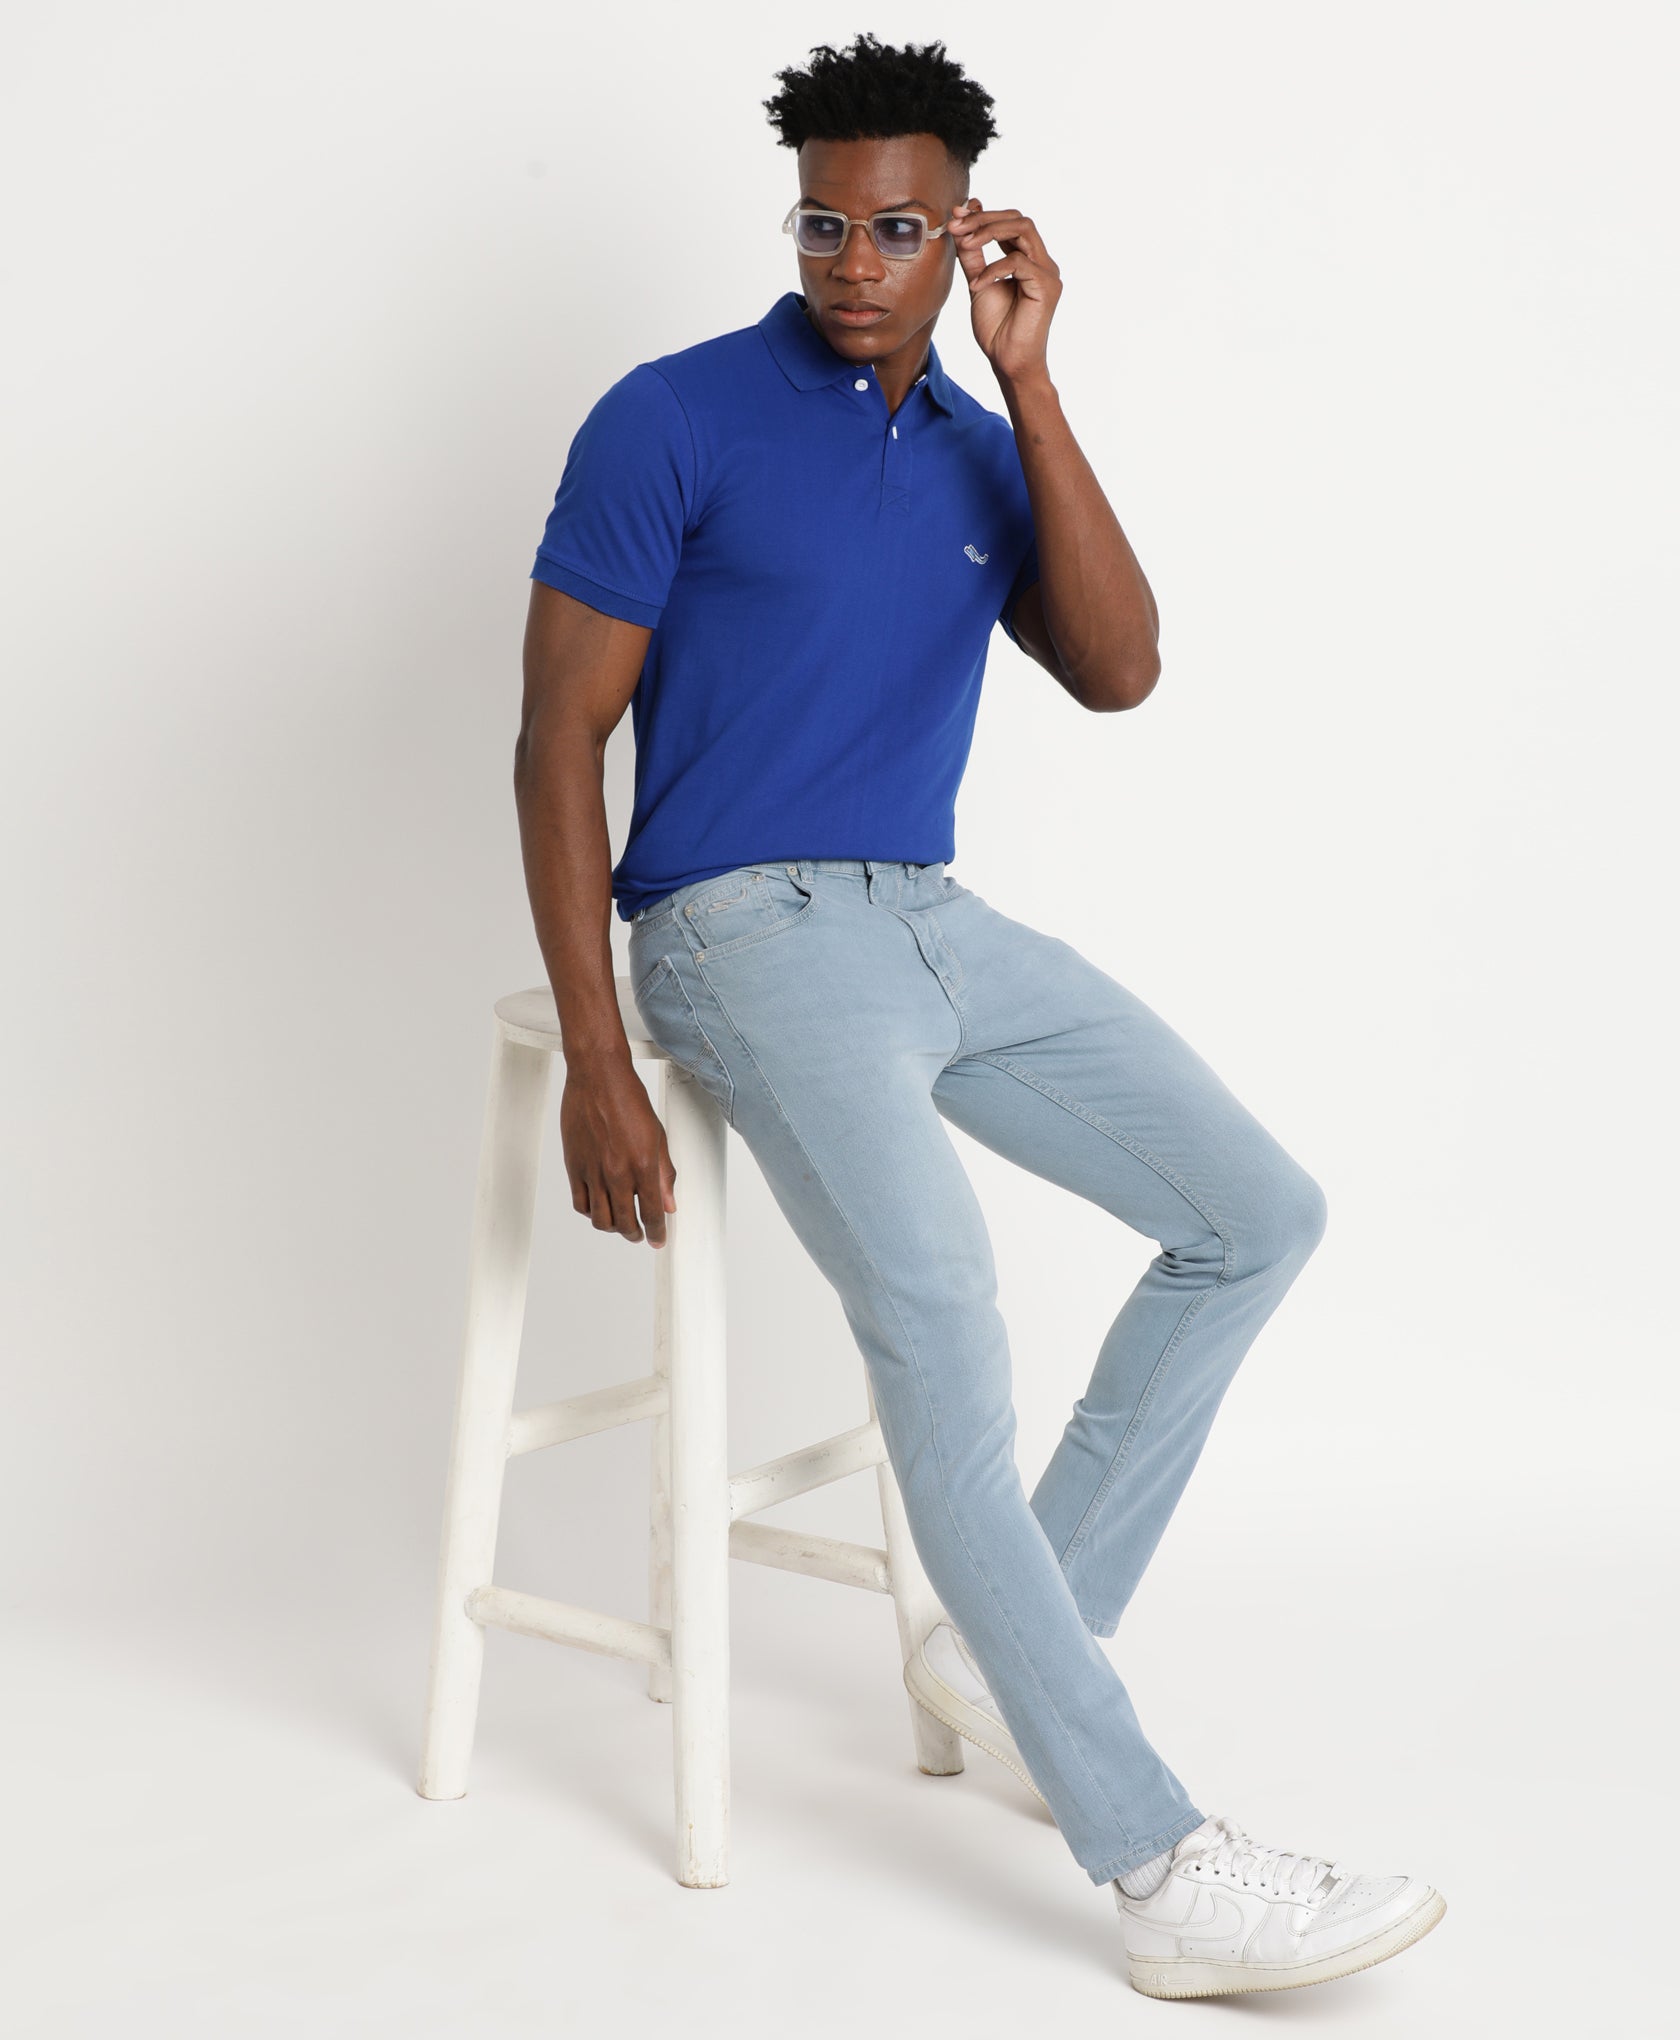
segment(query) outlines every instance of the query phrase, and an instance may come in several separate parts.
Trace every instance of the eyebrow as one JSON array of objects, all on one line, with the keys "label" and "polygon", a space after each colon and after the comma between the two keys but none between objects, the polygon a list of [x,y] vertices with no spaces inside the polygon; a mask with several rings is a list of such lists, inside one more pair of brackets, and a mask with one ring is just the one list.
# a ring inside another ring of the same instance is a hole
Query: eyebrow
[{"label": "eyebrow", "polygon": [[[892,212],[918,208],[937,215],[939,208],[917,198],[910,198],[904,201],[874,208],[874,212]],[[826,211],[841,212],[844,208],[811,197],[807,194],[802,194],[799,202],[802,206],[807,205]]]}]

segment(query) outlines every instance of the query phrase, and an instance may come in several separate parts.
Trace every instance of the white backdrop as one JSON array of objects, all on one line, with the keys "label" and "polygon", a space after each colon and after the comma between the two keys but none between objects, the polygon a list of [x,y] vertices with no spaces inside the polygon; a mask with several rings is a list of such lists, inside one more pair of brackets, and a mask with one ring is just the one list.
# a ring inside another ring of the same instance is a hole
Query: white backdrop
[{"label": "white backdrop", "polygon": [[[972,191],[1035,218],[1066,280],[1050,355],[1066,408],[1157,591],[1165,672],[1140,711],[1088,717],[997,633],[951,868],[999,907],[1067,937],[1175,1024],[1327,1189],[1326,1240],[1245,1364],[1113,1652],[1155,1741],[1198,1799],[1272,1841],[1431,1876],[1449,1917],[1404,1960],[1272,2007],[1323,2032],[1659,2030],[1612,1900],[1642,1909],[1620,1836],[1661,1790],[1675,1357],[1663,1286],[1673,1235],[1674,276],[1671,18],[1659,6],[1432,4],[838,10],[304,5],[67,6],[7,31],[5,872],[7,1519],[13,1846],[36,1968],[7,1969],[29,2032],[291,2033],[600,2030],[627,2013],[767,2035],[795,1994],[808,2032],[953,2013],[977,2034],[1133,2012],[1110,1903],[989,1759],[938,1785],[915,1773],[886,1603],[736,1567],[735,1881],[711,1895],[672,1882],[667,1726],[631,1666],[496,1636],[469,1799],[430,1807],[411,1792],[492,1000],[540,978],[510,786],[528,569],[572,432],[597,393],[635,362],[754,320],[798,276],[776,223],[797,185],[759,103],[814,42],[939,37],[998,102]],[[1029,1489],[1151,1244],[958,1137],[993,1224]],[[739,1466],[861,1419],[863,1374],[840,1311],[732,1138],[732,1457]],[[504,1519],[501,1582],[641,1614],[646,1433],[637,1428],[516,1468]],[[522,1400],[644,1373],[653,1257],[572,1213],[552,1132]],[[955,379],[1002,410],[957,292],[936,334]],[[872,1536],[870,1482],[794,1504],[779,1519]],[[629,815],[629,718],[607,756],[615,855]]]}]

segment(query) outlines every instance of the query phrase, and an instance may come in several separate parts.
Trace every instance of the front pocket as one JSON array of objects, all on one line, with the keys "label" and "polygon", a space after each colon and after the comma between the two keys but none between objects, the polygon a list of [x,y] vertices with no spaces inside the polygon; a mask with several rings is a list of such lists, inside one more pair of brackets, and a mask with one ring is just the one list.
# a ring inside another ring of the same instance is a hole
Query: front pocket
[{"label": "front pocket", "polygon": [[725,898],[699,902],[689,924],[694,931],[696,963],[706,964],[806,926],[818,908],[819,898],[813,884],[780,867],[755,869],[745,886]]}]

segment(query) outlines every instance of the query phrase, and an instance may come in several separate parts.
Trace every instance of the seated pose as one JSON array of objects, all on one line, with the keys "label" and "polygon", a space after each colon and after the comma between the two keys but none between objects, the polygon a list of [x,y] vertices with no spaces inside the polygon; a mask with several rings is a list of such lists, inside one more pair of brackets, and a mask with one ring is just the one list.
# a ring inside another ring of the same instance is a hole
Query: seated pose
[{"label": "seated pose", "polygon": [[[534,565],[515,787],[529,893],[564,1037],[563,1143],[574,1207],[598,1228],[661,1247],[680,1187],[618,1015],[610,938],[612,906],[629,926],[630,982],[647,1034],[709,1091],[756,1159],[793,1231],[835,1289],[862,1354],[917,1551],[947,1616],[904,1670],[917,1702],[1028,1781],[1093,1884],[1113,1890],[1133,1987],[1163,1998],[1288,1987],[1346,1975],[1404,1950],[1442,1917],[1444,1899],[1417,1876],[1359,1874],[1332,1857],[1259,1843],[1229,1816],[1205,1813],[1150,1743],[1105,1649],[1174,1509],[1240,1361],[1321,1239],[1322,1189],[1158,1014],[1068,943],[1000,912],[952,876],[954,812],[994,624],[1088,711],[1133,709],[1159,679],[1157,608],[1149,584],[1064,415],[1045,355],[1062,279],[1035,221],[969,195],[969,170],[994,129],[990,97],[934,44],[894,49],[865,34],[843,53],[821,45],[765,105],[799,172],[785,220],[800,278],[754,322],[633,366],[600,397],[576,432]],[[1016,1470],[1009,1353],[986,1224],[946,1122],[1160,1244],[1102,1342],[1088,1386],[1029,1500]],[[1008,416],[985,407],[948,377],[931,334],[958,278]],[[652,261],[732,259],[730,212],[673,203],[664,239],[632,226]],[[602,753],[628,702],[637,746],[629,839],[612,865],[602,785]]]}]

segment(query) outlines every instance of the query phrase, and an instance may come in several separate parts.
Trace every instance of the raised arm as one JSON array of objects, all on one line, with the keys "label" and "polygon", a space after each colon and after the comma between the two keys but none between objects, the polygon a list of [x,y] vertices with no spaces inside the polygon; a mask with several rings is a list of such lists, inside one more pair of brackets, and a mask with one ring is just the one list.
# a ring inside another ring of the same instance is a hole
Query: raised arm
[{"label": "raised arm", "polygon": [[[1033,515],[1040,578],[1018,596],[1010,623],[1022,647],[1083,706],[1094,711],[1125,710],[1147,698],[1160,674],[1158,609],[1142,568],[1061,408],[1047,363],[1047,339],[1062,292],[1060,273],[1033,221],[1015,208],[985,210],[973,196],[950,218],[950,233],[969,289],[974,337],[992,364],[1007,404]],[[988,264],[983,248],[994,241],[1003,252]]]},{"label": "raised arm", "polygon": [[667,1212],[675,1210],[674,1173],[660,1120],[634,1067],[616,996],[611,948],[611,852],[603,785],[605,745],[634,694],[652,628],[610,616],[539,580],[533,581],[524,646],[524,688],[521,724],[515,748],[514,784],[527,886],[538,940],[558,1010],[566,1072],[561,1107],[562,1142],[575,1210],[590,1217],[597,1229],[664,1246]]}]

